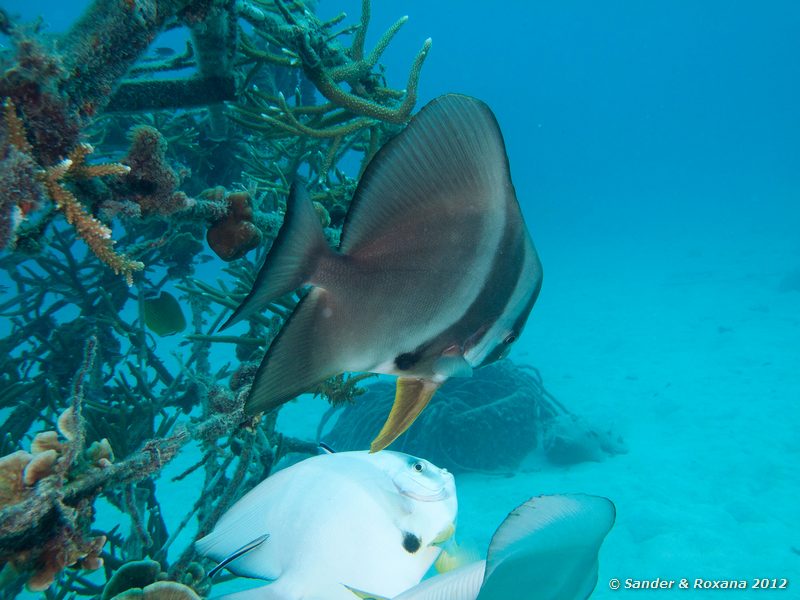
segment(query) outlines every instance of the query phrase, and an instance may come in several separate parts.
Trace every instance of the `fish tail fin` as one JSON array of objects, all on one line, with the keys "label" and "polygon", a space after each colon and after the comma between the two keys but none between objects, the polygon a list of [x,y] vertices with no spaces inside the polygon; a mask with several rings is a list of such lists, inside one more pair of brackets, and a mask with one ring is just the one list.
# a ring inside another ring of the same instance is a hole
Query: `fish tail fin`
[{"label": "fish tail fin", "polygon": [[333,253],[327,242],[318,216],[304,186],[294,183],[290,189],[284,221],[257,276],[252,289],[242,303],[219,329],[222,330],[262,310],[272,301],[298,289],[312,281],[319,259]]}]

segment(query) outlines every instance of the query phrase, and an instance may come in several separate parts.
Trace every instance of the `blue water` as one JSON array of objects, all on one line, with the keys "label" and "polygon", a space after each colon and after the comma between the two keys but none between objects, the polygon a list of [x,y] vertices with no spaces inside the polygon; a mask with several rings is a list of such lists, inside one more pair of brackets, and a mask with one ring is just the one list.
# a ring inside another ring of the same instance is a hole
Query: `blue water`
[{"label": "blue water", "polygon": [[[508,480],[467,476],[460,482],[461,525],[477,544],[486,544],[495,526],[516,503],[533,494],[575,491],[607,495],[618,505],[618,521],[602,551],[597,598],[634,595],[608,589],[609,578],[790,578],[790,590],[773,592],[776,597],[795,598],[800,581],[800,469],[800,131],[800,4],[793,2],[532,2],[375,2],[368,46],[402,13],[411,17],[383,58],[390,84],[402,88],[410,62],[427,36],[434,42],[421,76],[420,104],[448,91],[478,96],[493,108],[504,132],[516,191],[545,268],[543,291],[512,357],[540,367],[549,389],[575,411],[620,430],[628,442],[629,454],[562,470],[543,466]],[[2,6],[29,19],[41,13],[52,31],[63,30],[78,11],[78,4],[14,1]],[[293,406],[282,418],[286,429],[307,432],[315,420]],[[344,9],[355,20],[360,1],[322,0],[319,12],[330,17]],[[637,592],[635,597],[713,596],[727,592],[671,591]]]}]

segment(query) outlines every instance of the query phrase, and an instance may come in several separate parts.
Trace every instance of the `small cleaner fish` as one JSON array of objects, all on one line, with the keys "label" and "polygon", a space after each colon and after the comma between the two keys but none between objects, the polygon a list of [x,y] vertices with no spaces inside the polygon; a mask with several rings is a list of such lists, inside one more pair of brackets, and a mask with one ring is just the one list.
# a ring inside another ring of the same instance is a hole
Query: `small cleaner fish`
[{"label": "small cleaner fish", "polygon": [[422,109],[401,133],[384,145],[363,172],[346,218],[338,252],[328,247],[318,218],[305,191],[297,184],[291,188],[283,224],[249,294],[224,325],[223,329],[265,308],[272,301],[305,286],[311,286],[272,343],[258,369],[245,407],[249,416],[275,408],[326,379],[346,371],[374,372],[398,376],[395,399],[387,421],[370,447],[373,452],[385,448],[409,427],[447,378],[470,376],[473,370],[502,358],[519,336],[538,295],[542,278],[541,263],[525,225],[511,180],[508,159],[499,125],[487,104],[470,97],[450,94],[436,98]]}]

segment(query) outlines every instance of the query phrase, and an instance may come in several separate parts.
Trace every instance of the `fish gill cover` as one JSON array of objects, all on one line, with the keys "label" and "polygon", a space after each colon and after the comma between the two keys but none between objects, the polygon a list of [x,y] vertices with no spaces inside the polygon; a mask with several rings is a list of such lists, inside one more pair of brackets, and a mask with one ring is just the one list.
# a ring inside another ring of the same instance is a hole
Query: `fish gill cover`
[{"label": "fish gill cover", "polygon": [[[344,14],[323,22],[312,5],[294,0],[147,0],[112,2],[96,0],[66,33],[54,37],[0,9],[0,30],[11,45],[0,53],[0,249],[5,281],[0,307],[3,317],[0,360],[0,552],[2,597],[15,597],[23,589],[106,599],[139,591],[145,598],[192,598],[209,592],[208,563],[197,556],[192,541],[208,533],[222,513],[290,453],[316,454],[318,440],[292,438],[277,429],[277,409],[263,417],[246,417],[243,408],[258,361],[298,301],[297,293],[273,300],[264,314],[250,315],[247,330],[223,335],[213,333],[251,287],[266,249],[277,234],[292,180],[303,179],[328,242],[336,246],[358,178],[377,151],[408,122],[416,105],[418,83],[431,43],[428,39],[410,59],[405,89],[391,88],[378,61],[406,19],[397,20],[369,49],[366,43],[371,6],[364,0],[359,22],[351,23]],[[160,505],[171,481],[155,481],[159,473],[183,448],[198,447],[198,460],[172,479],[181,480],[200,470],[204,479],[181,522],[165,522]],[[516,381],[530,396],[514,397],[538,419],[537,432],[568,411],[544,391],[540,380],[506,365],[484,384],[510,396]],[[338,407],[364,398],[365,375],[338,375],[311,391]],[[183,52],[148,50],[160,33],[179,28],[189,32]],[[501,425],[527,450],[534,445],[529,422],[516,416]],[[100,530],[94,520],[100,499],[125,522]],[[182,307],[191,329],[176,346],[165,346],[149,332],[172,333],[183,329]],[[169,323],[158,322],[151,298],[172,298]],[[220,259],[227,262],[218,278],[197,277],[199,267],[206,276]],[[476,461],[480,469],[494,469],[495,463]]]}]

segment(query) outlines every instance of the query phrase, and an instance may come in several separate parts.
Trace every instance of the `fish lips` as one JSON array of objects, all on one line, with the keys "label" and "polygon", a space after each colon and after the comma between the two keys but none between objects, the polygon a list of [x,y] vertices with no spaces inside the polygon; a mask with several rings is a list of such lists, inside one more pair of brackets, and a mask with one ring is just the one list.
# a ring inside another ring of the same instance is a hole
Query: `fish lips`
[{"label": "fish lips", "polygon": [[446,500],[455,496],[454,476],[442,468],[440,475],[445,479],[443,484],[439,486],[427,486],[422,480],[414,478],[408,478],[410,485],[403,486],[400,481],[395,481],[395,487],[400,494],[406,497],[423,502],[436,502]]}]

